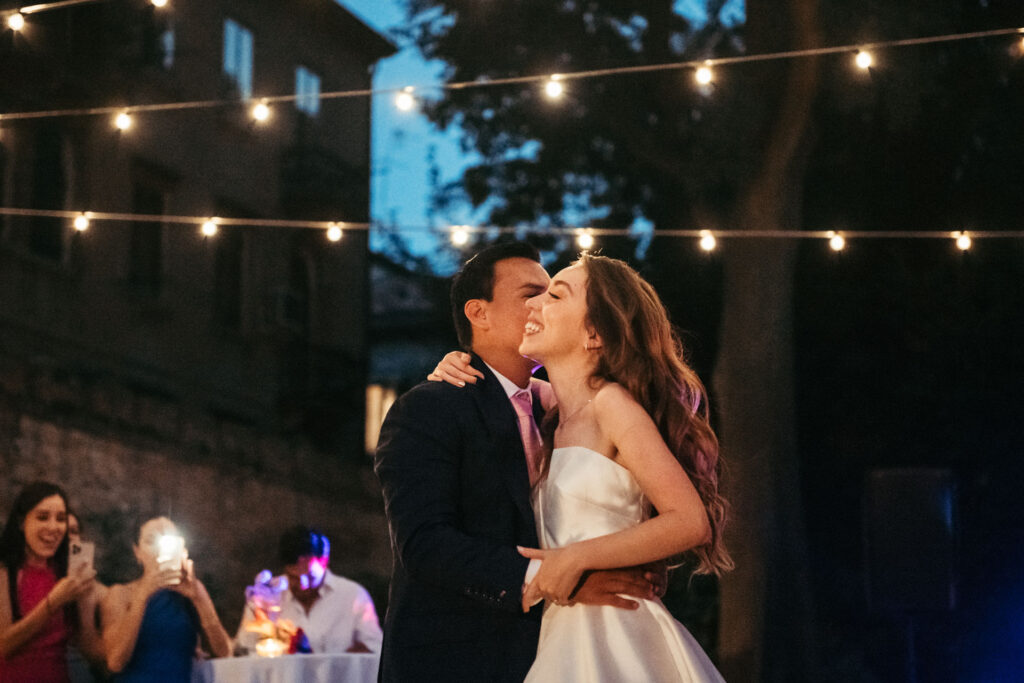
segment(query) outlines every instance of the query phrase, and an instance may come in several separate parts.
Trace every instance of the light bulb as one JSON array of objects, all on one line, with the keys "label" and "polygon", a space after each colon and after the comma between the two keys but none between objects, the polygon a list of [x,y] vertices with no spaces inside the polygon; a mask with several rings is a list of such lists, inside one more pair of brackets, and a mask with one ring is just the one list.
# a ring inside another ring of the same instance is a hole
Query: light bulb
[{"label": "light bulb", "polygon": [[560,80],[560,76],[556,74],[551,76],[545,85],[545,94],[552,99],[559,99],[564,93],[564,87]]},{"label": "light bulb", "polygon": [[462,246],[466,245],[469,239],[469,233],[465,228],[456,226],[452,230],[450,239],[453,245],[458,246]]},{"label": "light bulb", "polygon": [[413,88],[409,85],[396,95],[395,100],[395,106],[402,111],[411,111],[415,106],[415,99],[413,95]]},{"label": "light bulb", "polygon": [[864,51],[858,51],[855,57],[855,62],[858,67],[862,69],[867,69],[873,65],[873,57],[870,52]]},{"label": "light bulb", "polygon": [[268,105],[263,100],[252,107],[251,114],[256,121],[262,123],[267,121],[270,117],[271,111]]},{"label": "light bulb", "polygon": [[845,239],[839,234],[833,231],[829,231],[829,245],[832,250],[837,252],[842,250],[846,247]]},{"label": "light bulb", "polygon": [[126,112],[120,112],[115,118],[114,124],[116,128],[122,131],[125,131],[131,128],[133,121],[131,116]]},{"label": "light bulb", "polygon": [[956,245],[960,250],[965,251],[969,250],[972,245],[972,240],[966,232],[955,232],[954,235],[956,241]]},{"label": "light bulb", "polygon": [[90,220],[87,213],[83,213],[75,217],[73,223],[74,229],[80,232],[83,232],[88,229],[90,224]]},{"label": "light bulb", "polygon": [[327,237],[329,241],[333,242],[337,242],[342,239],[343,231],[339,224],[331,222],[329,226],[327,232]]},{"label": "light bulb", "polygon": [[19,12],[15,12],[8,16],[7,24],[10,29],[15,32],[20,31],[24,28],[25,22],[24,16]]},{"label": "light bulb", "polygon": [[713,251],[717,245],[716,239],[709,230],[701,230],[701,237],[699,242],[701,249],[707,252]]},{"label": "light bulb", "polygon": [[158,8],[161,8],[166,6],[168,1],[169,0],[151,0],[152,5]]},{"label": "light bulb", "polygon": [[207,237],[211,237],[217,234],[218,231],[217,218],[210,218],[202,224],[201,229],[202,234]]},{"label": "light bulb", "polygon": [[696,82],[700,85],[707,85],[711,83],[713,79],[713,74],[711,68],[705,65],[698,68],[695,73],[694,77]]},{"label": "light bulb", "polygon": [[594,246],[595,240],[593,235],[590,232],[582,231],[577,234],[576,242],[581,249],[588,250]]}]

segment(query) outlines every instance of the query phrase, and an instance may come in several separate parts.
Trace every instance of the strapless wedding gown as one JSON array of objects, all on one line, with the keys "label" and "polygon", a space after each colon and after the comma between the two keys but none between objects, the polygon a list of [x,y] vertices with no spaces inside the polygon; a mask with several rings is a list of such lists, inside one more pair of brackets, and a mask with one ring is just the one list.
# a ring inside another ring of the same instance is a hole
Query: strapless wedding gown
[{"label": "strapless wedding gown", "polygon": [[[640,600],[640,608],[632,611],[614,607],[586,605],[559,606],[547,601],[544,610],[537,656],[525,680],[533,683],[572,682],[602,683],[723,682],[722,677],[690,633],[672,617],[660,600]],[[584,447],[574,446],[554,449],[548,477],[536,490],[533,501],[542,548],[561,547],[574,542],[612,533],[638,524],[646,518],[644,500],[640,488],[628,470],[599,453]]]}]

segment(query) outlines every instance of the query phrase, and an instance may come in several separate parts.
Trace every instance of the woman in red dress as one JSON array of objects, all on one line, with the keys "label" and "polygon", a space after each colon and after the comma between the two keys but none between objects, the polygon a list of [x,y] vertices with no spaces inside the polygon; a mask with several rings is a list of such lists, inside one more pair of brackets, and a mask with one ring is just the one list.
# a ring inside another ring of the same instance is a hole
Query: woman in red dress
[{"label": "woman in red dress", "polygon": [[[91,589],[95,573],[92,568],[83,566],[72,576],[68,576],[67,497],[62,488],[47,482],[35,482],[26,486],[16,498],[0,540],[0,683],[64,683],[68,682],[67,645],[73,631],[76,613],[73,603]],[[82,642],[83,651],[91,654],[96,644]]]}]

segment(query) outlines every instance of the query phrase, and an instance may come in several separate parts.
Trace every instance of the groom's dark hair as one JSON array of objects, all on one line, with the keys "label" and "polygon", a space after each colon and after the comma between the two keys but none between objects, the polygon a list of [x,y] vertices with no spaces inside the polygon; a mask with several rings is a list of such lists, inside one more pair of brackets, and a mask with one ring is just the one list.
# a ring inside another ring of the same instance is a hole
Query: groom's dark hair
[{"label": "groom's dark hair", "polygon": [[524,242],[503,242],[487,247],[465,262],[453,279],[450,292],[450,298],[454,323],[460,345],[468,352],[472,348],[472,327],[464,312],[465,304],[472,299],[492,300],[493,294],[495,263],[510,258],[524,258],[540,263],[540,253],[534,246]]}]

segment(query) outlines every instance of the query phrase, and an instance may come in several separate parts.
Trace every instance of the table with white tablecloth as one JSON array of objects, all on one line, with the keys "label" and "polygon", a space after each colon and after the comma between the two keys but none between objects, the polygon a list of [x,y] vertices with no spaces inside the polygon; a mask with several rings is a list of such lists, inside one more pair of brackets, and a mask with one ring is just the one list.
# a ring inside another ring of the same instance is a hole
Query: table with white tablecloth
[{"label": "table with white tablecloth", "polygon": [[376,683],[380,654],[360,653],[339,654],[292,654],[275,657],[265,657],[251,656],[213,659],[197,662],[193,669],[192,683]]}]

